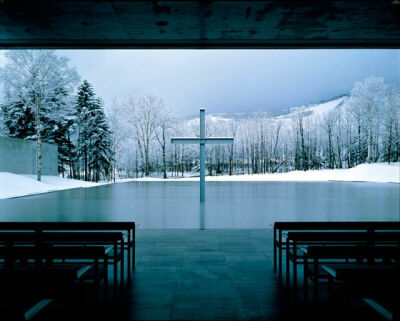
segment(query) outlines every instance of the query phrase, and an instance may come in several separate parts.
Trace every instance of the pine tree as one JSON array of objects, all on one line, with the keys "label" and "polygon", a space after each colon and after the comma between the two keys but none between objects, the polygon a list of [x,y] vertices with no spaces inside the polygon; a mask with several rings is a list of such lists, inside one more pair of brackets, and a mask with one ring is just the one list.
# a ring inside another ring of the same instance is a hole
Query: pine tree
[{"label": "pine tree", "polygon": [[93,180],[98,183],[102,175],[106,178],[108,178],[111,172],[112,158],[111,137],[110,132],[100,100],[97,100],[97,103],[92,106],[91,113],[91,125],[90,138],[91,144],[88,150],[90,155],[89,169]]},{"label": "pine tree", "polygon": [[[109,176],[111,170],[112,154],[110,132],[105,116],[101,102],[97,97],[92,86],[88,81],[84,80],[78,89],[76,104],[76,111],[78,143],[77,149],[78,164],[82,164],[84,177],[86,181],[90,180],[99,181],[102,175],[106,178]],[[79,165],[78,172],[81,171]]]},{"label": "pine tree", "polygon": [[7,100],[1,107],[1,112],[3,120],[4,125],[7,130],[8,136],[16,138],[20,138],[24,139],[36,136],[35,135],[35,113],[31,108],[20,101],[13,101]]},{"label": "pine tree", "polygon": [[83,169],[83,177],[85,181],[89,180],[89,170],[88,166],[89,162],[89,154],[88,150],[91,144],[90,139],[91,123],[90,110],[95,107],[92,106],[96,103],[95,93],[91,85],[88,81],[84,80],[78,88],[77,98],[76,103],[77,136],[77,174],[79,179]]},{"label": "pine tree", "polygon": [[58,169],[60,174],[64,177],[66,169],[65,165],[70,166],[70,176],[72,177],[71,169],[72,169],[75,153],[75,146],[71,138],[71,133],[73,130],[75,122],[74,110],[70,98],[70,94],[66,88],[62,87],[56,89],[53,96],[47,104],[48,108],[42,117],[42,137],[45,142],[56,144],[58,149]]}]

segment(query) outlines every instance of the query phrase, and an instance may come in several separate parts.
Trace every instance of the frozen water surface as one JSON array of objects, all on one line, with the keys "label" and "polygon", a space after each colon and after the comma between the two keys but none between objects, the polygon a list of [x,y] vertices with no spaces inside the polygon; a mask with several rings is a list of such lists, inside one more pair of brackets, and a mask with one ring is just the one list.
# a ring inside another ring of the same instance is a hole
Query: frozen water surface
[{"label": "frozen water surface", "polygon": [[138,228],[155,229],[163,228],[174,229],[269,228],[274,221],[295,220],[301,221],[312,220],[400,220],[400,184],[324,182],[206,182],[206,202],[202,208],[199,204],[199,182],[129,182],[84,189],[76,189],[13,199],[0,200],[0,221],[90,221],[105,220],[109,221],[126,220],[133,220],[138,224]]}]

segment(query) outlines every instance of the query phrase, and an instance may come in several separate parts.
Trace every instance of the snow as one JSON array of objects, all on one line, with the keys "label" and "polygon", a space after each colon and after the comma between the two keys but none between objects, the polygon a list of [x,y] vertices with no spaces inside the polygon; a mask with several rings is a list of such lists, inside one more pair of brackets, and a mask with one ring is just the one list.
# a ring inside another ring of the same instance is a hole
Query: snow
[{"label": "snow", "polygon": [[332,111],[338,106],[343,103],[343,102],[346,98],[347,97],[343,97],[341,98],[335,99],[333,100],[318,104],[309,106],[304,106],[291,108],[291,114],[297,114],[301,112],[312,112],[311,116],[321,116]]},{"label": "snow", "polygon": [[[374,164],[362,164],[350,169],[319,170],[303,171],[293,171],[285,173],[268,174],[221,176],[210,176],[206,177],[206,181],[332,181],[359,182],[400,183],[400,163],[386,164],[388,163],[378,163]],[[21,175],[4,172],[0,172],[0,199],[10,198],[76,188],[86,188],[110,184],[105,182],[95,183],[52,176],[42,176],[42,181],[38,182],[35,175]],[[118,179],[118,183],[133,181],[177,182],[188,181],[198,181],[199,177],[170,178],[166,179],[151,178],[127,179]]]},{"label": "snow", "polygon": [[273,117],[269,120],[274,121],[282,122],[283,124],[290,125],[296,117],[303,113],[305,119],[312,119],[320,121],[320,119],[329,113],[334,111],[336,108],[340,108],[348,98],[347,96],[339,98],[318,104],[300,106],[291,108],[290,113]]},{"label": "snow", "polygon": [[[268,174],[221,176],[207,176],[205,181],[333,181],[356,182],[396,183],[400,183],[400,163],[394,163],[390,164],[384,163],[375,163],[373,164],[362,164],[350,169],[342,169],[299,171],[293,171],[285,173]],[[165,180],[157,178],[145,178],[122,180],[119,182],[134,181],[198,181],[199,177],[192,177],[188,178],[170,178]]]},{"label": "snow", "polygon": [[36,175],[27,175],[15,174],[7,172],[0,172],[0,199],[10,198],[56,191],[77,188],[85,188],[103,185],[107,183],[94,183],[71,179],[63,178],[56,176],[42,176],[42,181],[38,182],[36,179]]}]

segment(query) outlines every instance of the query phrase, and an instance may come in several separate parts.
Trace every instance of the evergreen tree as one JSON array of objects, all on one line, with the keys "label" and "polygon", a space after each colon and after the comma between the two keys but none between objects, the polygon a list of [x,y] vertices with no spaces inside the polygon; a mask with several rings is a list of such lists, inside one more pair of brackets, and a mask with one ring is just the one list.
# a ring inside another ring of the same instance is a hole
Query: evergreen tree
[{"label": "evergreen tree", "polygon": [[100,180],[102,174],[104,178],[108,178],[111,172],[112,158],[111,137],[110,132],[103,109],[101,102],[97,99],[97,103],[93,105],[90,113],[91,117],[90,139],[91,143],[88,150],[90,155],[89,169],[91,173],[92,180],[96,182]]},{"label": "evergreen tree", "polygon": [[89,180],[89,170],[88,166],[89,162],[89,150],[91,142],[90,141],[91,123],[90,110],[95,108],[96,100],[95,93],[91,85],[88,81],[84,80],[78,88],[77,98],[76,103],[76,108],[77,142],[77,170],[78,178],[80,178],[83,170],[83,177],[85,181]]},{"label": "evergreen tree", "polygon": [[31,108],[20,101],[13,101],[7,100],[1,107],[1,112],[3,120],[3,123],[7,131],[8,136],[16,138],[20,138],[24,139],[36,136],[35,135],[35,113]]},{"label": "evergreen tree", "polygon": [[45,125],[42,131],[43,140],[49,143],[57,144],[58,150],[58,166],[59,172],[64,177],[66,169],[65,165],[70,166],[70,177],[73,177],[72,169],[76,152],[74,143],[73,143],[71,135],[74,129],[75,123],[75,118],[73,106],[70,100],[70,93],[64,88],[62,87],[55,90],[55,95],[48,104],[52,107],[42,118]]},{"label": "evergreen tree", "polygon": [[84,180],[90,180],[99,181],[102,174],[106,179],[109,175],[111,170],[112,152],[110,134],[101,102],[97,97],[92,86],[88,81],[84,80],[78,89],[76,104],[76,111],[78,143],[77,149],[78,165],[79,163],[78,172],[81,172],[81,165],[83,170]]}]

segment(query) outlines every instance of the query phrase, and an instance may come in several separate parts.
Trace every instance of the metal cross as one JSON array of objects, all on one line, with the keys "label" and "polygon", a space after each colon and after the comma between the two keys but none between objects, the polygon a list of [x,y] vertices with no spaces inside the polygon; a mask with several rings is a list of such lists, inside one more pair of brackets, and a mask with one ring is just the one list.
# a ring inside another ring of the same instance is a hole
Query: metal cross
[{"label": "metal cross", "polygon": [[191,138],[189,137],[175,138],[171,138],[171,144],[200,144],[200,201],[205,201],[205,144],[233,144],[233,137],[212,137],[206,138],[205,133],[205,110],[203,107],[200,111],[200,138],[196,137]]}]

